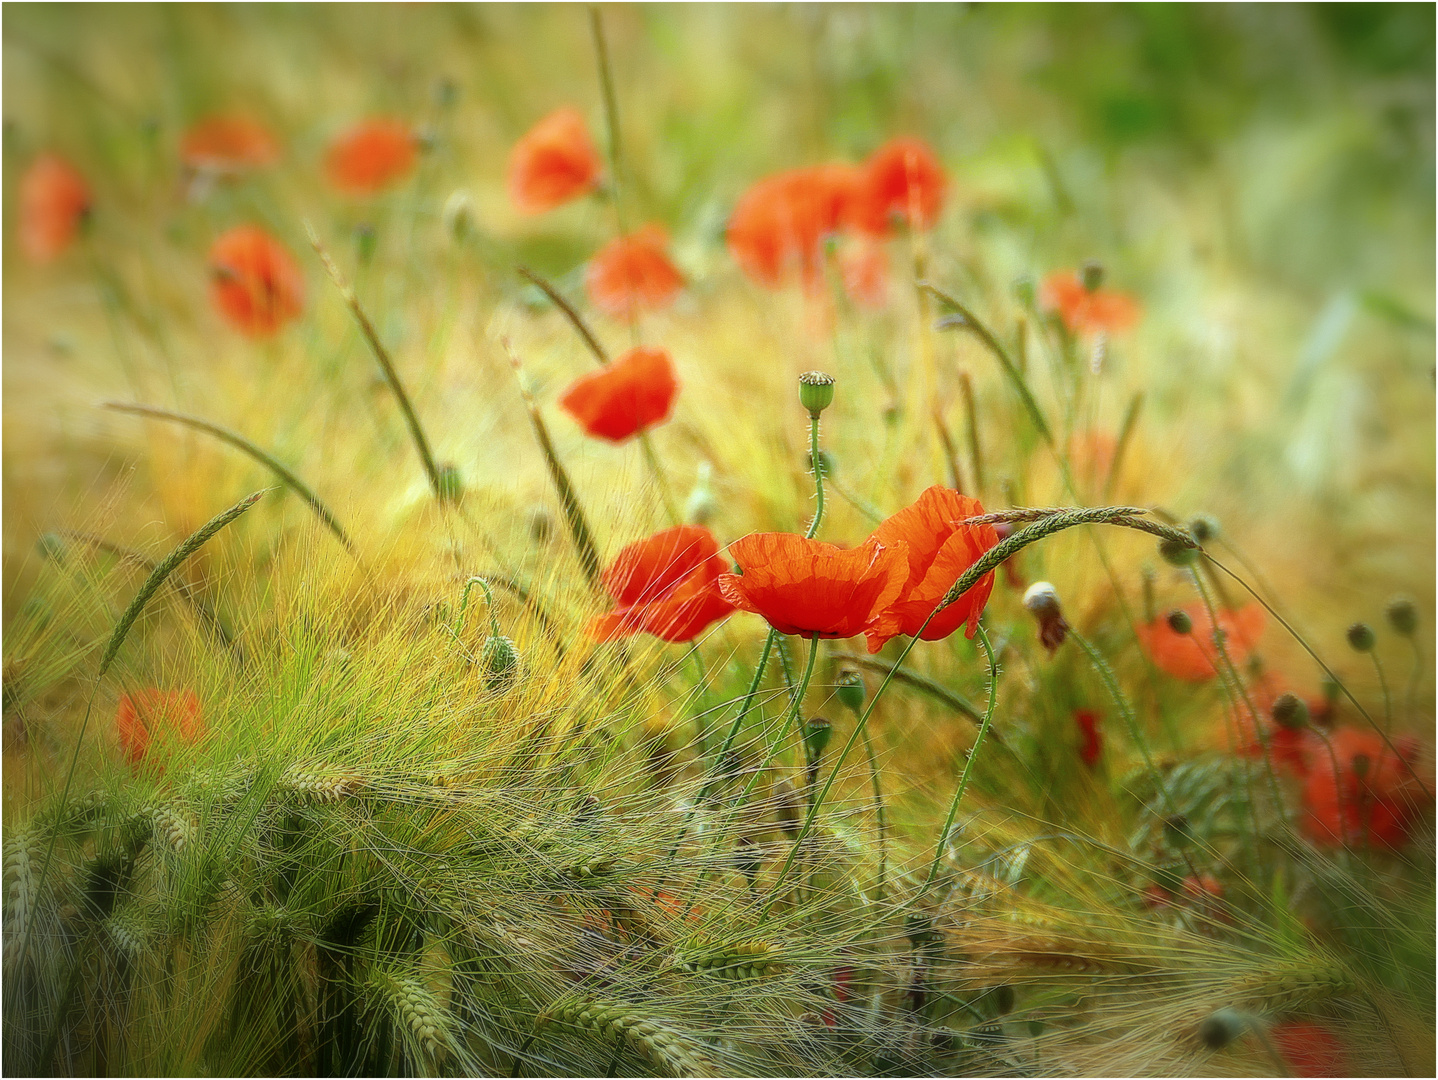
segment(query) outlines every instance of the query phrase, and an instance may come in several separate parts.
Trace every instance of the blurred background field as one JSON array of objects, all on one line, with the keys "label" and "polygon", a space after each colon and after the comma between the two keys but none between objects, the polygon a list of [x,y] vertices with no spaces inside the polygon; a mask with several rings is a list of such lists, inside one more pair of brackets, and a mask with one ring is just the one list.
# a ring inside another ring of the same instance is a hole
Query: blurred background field
[{"label": "blurred background field", "polygon": [[[218,735],[206,761],[313,752],[322,735],[284,713],[315,686],[365,707],[340,722],[355,760],[383,770],[517,734],[531,716],[560,716],[615,733],[589,786],[602,796],[703,774],[691,713],[742,696],[763,634],[759,618],[737,613],[699,642],[710,687],[694,706],[687,651],[646,638],[600,656],[615,685],[593,688],[582,628],[601,603],[584,585],[502,341],[511,340],[607,559],[666,523],[657,487],[637,449],[590,440],[554,402],[592,363],[567,322],[513,268],[531,266],[573,299],[612,353],[639,337],[672,351],[682,391],[653,442],[679,501],[712,469],[712,529],[723,544],[755,530],[802,531],[813,505],[797,373],[818,367],[839,378],[822,430],[836,470],[821,538],[852,546],[873,528],[860,503],[888,516],[948,476],[928,409],[924,343],[936,358],[935,405],[958,434],[964,487],[988,506],[1123,502],[1220,520],[1223,547],[1376,716],[1384,704],[1374,665],[1343,638],[1353,621],[1374,623],[1398,710],[1394,732],[1419,734],[1431,783],[1435,564],[1434,9],[1425,5],[602,5],[623,138],[621,177],[629,222],[663,224],[686,285],[675,305],[630,325],[585,303],[585,265],[614,234],[613,206],[596,196],[537,217],[519,214],[505,189],[510,147],[543,116],[572,104],[603,147],[605,120],[587,8],[573,5],[8,5],[4,9],[4,553],[6,830],[63,781],[98,650],[141,576],[99,556],[89,585],[45,585],[57,535],[74,529],[157,559],[224,506],[274,480],[253,461],[191,431],[97,408],[105,400],[138,401],[203,417],[248,435],[316,488],[375,572],[361,581],[300,500],[277,490],[179,572],[257,660],[242,677],[176,602],[142,620],[98,703],[82,778],[122,784],[112,723],[120,689],[194,686]],[[949,178],[947,206],[926,241],[928,278],[972,307],[1009,342],[1040,332],[1021,300],[1025,284],[1094,259],[1142,309],[1137,326],[1108,340],[1076,416],[1035,352],[1030,371],[1040,404],[1054,418],[1079,490],[1068,492],[994,359],[972,335],[924,329],[905,242],[890,242],[886,303],[877,310],[755,285],[724,242],[734,205],[757,179],[787,168],[862,158],[905,133],[932,145]],[[993,753],[976,770],[964,820],[986,852],[1060,825],[1163,861],[1137,756],[1111,714],[1112,774],[1077,769],[1071,713],[1112,706],[1080,652],[1042,653],[1017,587],[1001,575],[987,613],[1005,668],[995,729],[1024,761]],[[1147,567],[1162,611],[1194,599],[1185,573],[1160,561],[1149,536],[1074,530],[1024,552],[1021,575],[1055,583],[1071,623],[1107,652],[1169,768],[1202,770],[1225,741],[1222,688],[1155,679],[1126,623],[1140,618]],[[497,554],[558,614],[567,660],[518,603],[500,606],[527,659],[523,706],[495,703],[419,647],[422,623]],[[973,724],[919,694],[890,692],[873,725],[897,837],[921,867],[973,739]],[[271,339],[237,334],[211,305],[207,254],[216,236],[243,222],[264,226],[303,268],[304,313]],[[45,150],[72,161],[94,192],[84,238],[52,263],[35,266],[15,243],[18,177]],[[463,477],[465,522],[437,504],[369,350],[306,238],[306,221],[355,285],[443,462]],[[337,134],[373,115],[410,124],[423,146],[414,174],[380,195],[351,199],[327,185],[321,161]],[[279,137],[279,161],[239,177],[201,183],[179,165],[181,135],[203,116],[246,112]],[[1014,869],[1010,884],[1110,916],[1143,887],[1110,865],[1068,868],[1064,855]],[[1345,871],[1431,926],[1431,834],[1424,827],[1403,859]],[[1225,882],[1240,907],[1240,867],[1257,883],[1234,937],[1295,934],[1282,895],[1304,871],[1270,871],[1255,850]],[[958,637],[916,649],[909,664],[982,706],[988,675],[977,645]],[[1270,619],[1262,660],[1304,696],[1319,695],[1319,667]],[[1420,1018],[1432,994],[1405,942],[1364,953]],[[870,837],[866,774],[856,753],[839,787],[849,809],[837,835]],[[1416,599],[1416,649],[1387,631],[1383,607],[1395,593]],[[1109,451],[1138,393],[1143,406],[1111,493],[1103,491]],[[1100,1043],[1129,1022],[1165,1030],[1158,1007],[1095,1025]],[[972,380],[981,462],[972,453],[960,379]],[[1346,924],[1318,941],[1362,952],[1373,943]],[[179,1051],[129,1062],[173,1072],[200,1061]],[[420,707],[431,676],[456,720]],[[368,660],[363,679],[340,674],[351,652]],[[641,671],[643,693],[615,688]]]}]

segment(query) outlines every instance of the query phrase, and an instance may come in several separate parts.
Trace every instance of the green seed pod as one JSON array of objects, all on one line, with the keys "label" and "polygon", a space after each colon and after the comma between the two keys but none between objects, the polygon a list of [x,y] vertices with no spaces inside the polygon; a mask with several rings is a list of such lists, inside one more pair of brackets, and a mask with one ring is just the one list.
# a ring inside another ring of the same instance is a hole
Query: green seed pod
[{"label": "green seed pod", "polygon": [[1358,622],[1350,626],[1347,631],[1347,639],[1351,647],[1357,652],[1370,652],[1376,645],[1376,636],[1372,628],[1366,623]]},{"label": "green seed pod", "polygon": [[1086,291],[1093,292],[1101,288],[1105,275],[1105,269],[1102,264],[1095,260],[1086,260],[1081,269],[1081,280]]},{"label": "green seed pod", "polygon": [[1246,1018],[1235,1009],[1225,1007],[1217,1010],[1204,1019],[1199,1025],[1198,1034],[1199,1041],[1207,1048],[1216,1051],[1224,1048],[1239,1038],[1243,1033],[1247,1025]]},{"label": "green seed pod", "polygon": [[1201,514],[1194,517],[1188,524],[1188,530],[1200,544],[1207,544],[1210,540],[1215,539],[1220,535],[1220,527],[1216,518],[1207,514]]},{"label": "green seed pod", "polygon": [[1186,635],[1192,632],[1192,619],[1186,612],[1180,609],[1175,609],[1169,613],[1166,620],[1170,628],[1176,633]]},{"label": "green seed pod", "polygon": [[835,378],[825,373],[818,371],[806,371],[799,376],[801,405],[810,413],[811,417],[816,417],[833,402]]},{"label": "green seed pod", "polygon": [[1389,625],[1397,633],[1405,637],[1412,637],[1417,630],[1418,616],[1416,607],[1413,601],[1405,597],[1395,597],[1387,603],[1386,614]]},{"label": "green seed pod", "polygon": [[481,660],[486,688],[491,691],[499,691],[507,688],[517,675],[520,656],[513,640],[503,635],[495,635],[487,638],[484,645]]},{"label": "green seed pod", "polygon": [[1275,699],[1271,708],[1271,715],[1275,724],[1287,730],[1300,730],[1308,726],[1309,711],[1305,703],[1293,693],[1283,693]]},{"label": "green seed pod", "polygon": [[1169,540],[1165,539],[1160,542],[1158,550],[1162,558],[1171,565],[1181,567],[1188,566],[1195,561],[1197,553],[1195,549],[1175,540]]},{"label": "green seed pod", "polygon": [[857,668],[845,667],[839,671],[836,686],[836,695],[841,704],[857,715],[862,711],[867,697],[865,685],[862,674]]},{"label": "green seed pod", "polygon": [[463,493],[463,483],[458,467],[451,463],[444,463],[437,466],[438,479],[437,496],[442,503],[459,503]]},{"label": "green seed pod", "polygon": [[827,719],[821,716],[816,716],[809,719],[804,726],[804,741],[808,757],[811,762],[820,760],[832,736],[832,725]]}]

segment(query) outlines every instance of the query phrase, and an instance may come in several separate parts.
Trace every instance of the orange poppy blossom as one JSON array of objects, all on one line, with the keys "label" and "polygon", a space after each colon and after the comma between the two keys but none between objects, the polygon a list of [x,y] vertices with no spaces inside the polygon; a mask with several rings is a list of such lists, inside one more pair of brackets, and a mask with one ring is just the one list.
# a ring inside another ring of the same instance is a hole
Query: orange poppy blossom
[{"label": "orange poppy blossom", "polygon": [[597,617],[590,623],[590,636],[605,642],[644,631],[668,642],[688,642],[732,611],[732,605],[719,594],[717,579],[728,568],[718,553],[720,546],[708,529],[690,524],[664,530],[623,548],[602,575],[603,585],[620,607]]},{"label": "orange poppy blossom", "polygon": [[279,144],[265,127],[244,114],[217,114],[202,119],[189,128],[182,137],[180,147],[181,161],[189,168],[197,171],[221,174],[231,174],[275,164],[280,154]]},{"label": "orange poppy blossom", "polygon": [[36,158],[19,180],[19,237],[21,248],[31,260],[41,263],[53,261],[72,243],[78,234],[82,220],[91,208],[91,191],[85,180],[68,161],[54,153],[45,153]]},{"label": "orange poppy blossom", "polygon": [[199,699],[191,690],[165,690],[152,687],[133,694],[121,694],[117,705],[115,724],[122,752],[132,769],[138,770],[149,758],[153,742],[157,737],[162,740],[176,734],[185,744],[194,744],[205,732]]},{"label": "orange poppy blossom", "polygon": [[958,578],[1000,540],[992,524],[970,525],[963,520],[984,513],[979,500],[938,485],[926,489],[916,502],[883,521],[869,537],[885,547],[904,545],[908,552],[908,576],[899,596],[878,615],[872,626],[866,628],[869,652],[876,653],[890,638],[902,634],[931,641],[945,638],[967,622],[966,635],[972,639],[980,616],[993,588],[993,572],[983,576],[973,587],[923,625]]},{"label": "orange poppy blossom", "polygon": [[741,569],[740,573],[720,575],[719,591],[734,607],[763,616],[779,633],[808,637],[849,638],[864,632],[874,619],[898,598],[908,577],[908,547],[902,542],[887,545],[872,537],[856,548],[849,549],[787,533],[757,533],[743,537],[729,545],[730,555]]},{"label": "orange poppy blossom", "polygon": [[[1214,626],[1203,603],[1194,603],[1183,609],[1192,622],[1191,633],[1181,634],[1171,628],[1166,614],[1134,628],[1140,644],[1158,669],[1176,678],[1193,682],[1203,682],[1217,674],[1218,655],[1213,642]],[[1218,627],[1225,631],[1224,649],[1235,666],[1241,665],[1256,645],[1265,627],[1265,612],[1256,602],[1240,608],[1218,612]]]},{"label": "orange poppy blossom", "polygon": [[612,363],[577,380],[568,387],[560,399],[560,404],[592,436],[615,442],[621,442],[668,418],[678,390],[678,383],[670,353],[661,348],[641,346],[631,349]]},{"label": "orange poppy blossom", "polygon": [[404,178],[414,167],[418,154],[418,141],[408,125],[398,119],[380,118],[365,121],[350,129],[335,140],[326,151],[324,165],[326,176],[333,187],[343,194],[358,197],[374,195]]},{"label": "orange poppy blossom", "polygon": [[1057,312],[1069,331],[1076,334],[1116,333],[1128,330],[1137,323],[1140,313],[1138,302],[1132,297],[1117,291],[1100,288],[1089,290],[1077,271],[1059,271],[1046,276],[1040,290],[1040,303],[1045,309]]},{"label": "orange poppy blossom", "polygon": [[862,167],[861,178],[850,208],[850,222],[859,230],[874,236],[888,236],[895,220],[902,220],[913,229],[928,229],[936,223],[944,205],[947,183],[945,172],[931,148],[921,140],[911,137],[901,137],[890,141],[875,151]]},{"label": "orange poppy blossom", "polygon": [[223,316],[241,332],[256,337],[273,334],[302,311],[304,290],[301,272],[287,249],[262,229],[251,224],[229,229],[215,240],[209,252],[212,301]]},{"label": "orange poppy blossom", "polygon": [[648,224],[635,233],[611,241],[593,257],[586,274],[587,293],[596,307],[610,315],[629,316],[636,311],[660,309],[669,305],[683,286],[683,278],[666,253],[668,235],[658,224]]},{"label": "orange poppy blossom", "polygon": [[599,183],[602,161],[580,112],[572,107],[563,107],[544,117],[516,143],[510,154],[508,170],[508,188],[511,200],[523,214],[537,214],[554,209],[595,189]]},{"label": "orange poppy blossom", "polygon": [[829,164],[786,171],[758,181],[740,198],[731,216],[726,235],[727,246],[745,274],[764,287],[777,290],[796,274],[807,291],[817,291],[823,283],[823,240],[838,233],[847,223],[860,175],[852,165]]},{"label": "orange poppy blossom", "polygon": [[1421,817],[1425,804],[1431,807],[1412,771],[1421,757],[1420,743],[1413,735],[1394,738],[1397,757],[1377,732],[1348,727],[1331,732],[1327,747],[1320,745],[1312,754],[1303,793],[1306,832],[1317,842],[1333,845],[1401,847]]}]

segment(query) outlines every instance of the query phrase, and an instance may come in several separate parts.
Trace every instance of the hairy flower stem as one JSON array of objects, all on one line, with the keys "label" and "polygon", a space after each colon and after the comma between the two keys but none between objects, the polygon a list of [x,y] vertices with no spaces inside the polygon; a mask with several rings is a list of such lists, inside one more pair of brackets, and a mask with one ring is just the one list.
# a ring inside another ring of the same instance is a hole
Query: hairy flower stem
[{"label": "hairy flower stem", "polygon": [[937,840],[934,855],[923,883],[913,902],[915,906],[928,891],[942,859],[957,811],[969,781],[972,768],[990,724],[997,702],[997,684],[999,672],[996,657],[982,624],[977,627],[978,637],[987,659],[989,670],[988,700],[978,733],[966,759],[959,783]]},{"label": "hairy flower stem", "polygon": [[646,431],[639,434],[638,439],[647,463],[656,480],[665,512],[671,526],[679,526],[682,520],[676,505],[672,491],[653,445],[650,434]]},{"label": "hairy flower stem", "polygon": [[1104,484],[1102,498],[1107,502],[1110,498],[1119,478],[1126,453],[1137,425],[1145,398],[1144,392],[1138,392],[1133,396],[1124,414],[1114,452]]},{"label": "hairy flower stem", "polygon": [[356,554],[352,542],[331,512],[312,490],[277,459],[238,433],[198,417],[179,413],[145,404],[116,402],[104,402],[101,408],[177,423],[206,433],[237,448],[270,470],[287,486],[304,500],[319,519],[337,538],[351,555]]},{"label": "hairy flower stem", "polygon": [[893,673],[896,681],[920,691],[946,707],[956,712],[977,725],[982,721],[982,713],[964,698],[941,684],[916,672],[896,670],[892,663],[882,658],[855,653],[836,651],[830,654],[835,659],[842,660],[881,674]]},{"label": "hairy flower stem", "polygon": [[591,3],[589,7],[590,24],[595,49],[605,113],[608,155],[610,159],[612,193],[618,231],[622,235],[627,233],[621,195],[621,169],[622,157],[619,115],[610,61],[599,8]]},{"label": "hairy flower stem", "polygon": [[865,729],[863,736],[874,796],[875,810],[879,834],[879,862],[876,901],[881,903],[886,892],[887,842],[888,836],[886,814],[879,772],[870,734]]},{"label": "hairy flower stem", "polygon": [[1384,704],[1385,731],[1392,732],[1393,713],[1390,693],[1382,664],[1375,649],[1370,649],[1369,654],[1372,659],[1379,681]]},{"label": "hairy flower stem", "polygon": [[489,616],[492,636],[498,637],[501,633],[495,609],[493,594],[489,584],[482,576],[471,576],[466,581],[463,588],[461,603],[457,615],[454,631],[456,638],[462,632],[471,590],[476,583],[480,586],[485,596],[487,609]]},{"label": "hairy flower stem", "polygon": [[1405,693],[1405,714],[1412,716],[1417,692],[1424,669],[1424,660],[1422,651],[1415,636],[1410,636],[1409,640],[1414,654],[1414,662]]},{"label": "hairy flower stem", "polygon": [[805,539],[813,539],[817,534],[823,517],[824,503],[823,465],[820,456],[819,441],[820,415],[812,412],[810,418],[811,440],[810,461],[815,481],[816,499],[815,514],[805,535]]}]

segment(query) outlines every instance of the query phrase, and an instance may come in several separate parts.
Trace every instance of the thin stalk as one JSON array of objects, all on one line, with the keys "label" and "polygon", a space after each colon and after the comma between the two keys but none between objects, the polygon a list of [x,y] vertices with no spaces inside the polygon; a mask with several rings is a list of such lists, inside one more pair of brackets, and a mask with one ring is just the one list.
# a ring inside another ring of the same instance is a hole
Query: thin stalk
[{"label": "thin stalk", "polygon": [[306,503],[319,519],[351,554],[355,554],[352,542],[333,514],[310,488],[277,459],[238,433],[198,417],[139,403],[111,402],[102,403],[101,408],[177,423],[209,434],[243,452],[266,467]]},{"label": "thin stalk", "polygon": [[980,624],[977,628],[979,640],[988,660],[989,670],[988,700],[978,733],[967,757],[958,786],[942,827],[935,848],[934,856],[924,881],[914,901],[916,905],[927,892],[940,864],[957,811],[968,784],[972,768],[993,716],[997,699],[998,664],[984,627]]},{"label": "thin stalk", "polygon": [[520,266],[515,268],[517,273],[543,291],[555,306],[565,315],[599,364],[605,367],[610,361],[608,354],[580,314],[566,298],[548,280],[526,267]]},{"label": "thin stalk", "polygon": [[619,115],[606,39],[604,34],[601,14],[597,5],[589,5],[589,11],[591,28],[596,54],[605,112],[608,154],[610,159],[612,193],[618,231],[622,236],[627,233],[623,211],[621,177],[622,154]]},{"label": "thin stalk", "polygon": [[571,482],[556,453],[537,404],[524,382],[522,364],[506,337],[503,344],[508,354],[528,414],[562,506],[585,576],[596,589],[602,589],[599,558],[587,520]]},{"label": "thin stalk", "polygon": [[1424,658],[1416,637],[1410,635],[1409,639],[1414,655],[1414,665],[1405,692],[1405,713],[1411,717],[1414,710],[1417,691],[1424,669]]},{"label": "thin stalk", "polygon": [[828,482],[830,487],[842,498],[863,516],[876,524],[882,521],[884,516],[879,510],[848,489],[835,477],[829,477]]},{"label": "thin stalk", "polygon": [[870,735],[865,729],[863,737],[874,796],[875,809],[879,833],[879,856],[878,883],[876,893],[876,902],[882,902],[886,891],[887,845],[887,828],[885,808],[880,777]]},{"label": "thin stalk", "polygon": [[656,480],[666,514],[672,526],[681,525],[681,518],[673,494],[650,437],[649,433],[646,431],[639,434],[638,439],[648,465]]},{"label": "thin stalk", "polygon": [[983,456],[977,418],[976,400],[969,371],[959,372],[959,385],[961,398],[964,406],[973,476],[975,495],[981,497],[985,486]]},{"label": "thin stalk", "polygon": [[820,456],[819,439],[820,413],[810,413],[811,443],[810,461],[815,481],[816,497],[816,507],[814,516],[805,535],[805,539],[813,539],[818,531],[823,517],[824,503],[823,468]]},{"label": "thin stalk", "polygon": [[1393,713],[1390,693],[1383,667],[1375,649],[1370,649],[1369,654],[1372,659],[1380,684],[1384,705],[1385,729],[1390,732],[1392,731]]},{"label": "thin stalk", "polygon": [[892,673],[896,681],[916,689],[977,724],[981,723],[983,717],[976,707],[959,695],[933,680],[916,672],[895,669],[895,665],[878,657],[855,653],[837,651],[831,654],[835,658],[886,675]]},{"label": "thin stalk", "polygon": [[358,300],[357,295],[321,243],[313,225],[306,221],[305,226],[311,244],[353,315],[403,413],[414,443],[436,498],[440,498],[442,487],[439,472],[422,426],[411,402],[399,379],[388,352],[380,341],[373,325]]},{"label": "thin stalk", "polygon": [[1125,456],[1138,422],[1146,395],[1138,391],[1131,400],[1125,412],[1116,444],[1114,453],[1103,489],[1103,501],[1109,501],[1118,479]]},{"label": "thin stalk", "polygon": [[942,409],[936,405],[933,412],[933,420],[940,439],[945,461],[948,467],[952,488],[962,494],[963,490],[956,450],[952,436],[944,419]]},{"label": "thin stalk", "polygon": [[498,637],[501,633],[495,609],[493,594],[489,584],[482,576],[471,576],[466,581],[463,588],[462,597],[453,632],[457,638],[462,632],[472,587],[476,584],[480,586],[485,596],[491,631],[491,636]]}]

